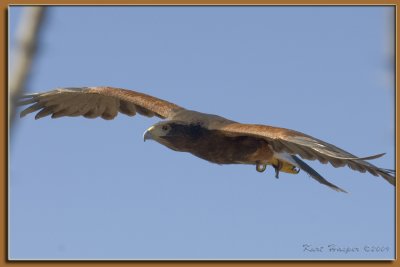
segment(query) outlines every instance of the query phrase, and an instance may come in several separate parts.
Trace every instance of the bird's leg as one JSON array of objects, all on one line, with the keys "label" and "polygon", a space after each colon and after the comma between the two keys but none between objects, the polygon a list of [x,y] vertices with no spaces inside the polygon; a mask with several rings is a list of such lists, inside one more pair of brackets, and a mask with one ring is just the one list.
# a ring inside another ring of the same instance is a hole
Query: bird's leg
[{"label": "bird's leg", "polygon": [[259,162],[258,160],[256,163],[256,170],[259,172],[264,172],[266,168],[267,165]]},{"label": "bird's leg", "polygon": [[271,165],[274,167],[275,171],[275,178],[277,178],[278,180],[279,176],[279,172],[281,169],[283,165],[281,161],[277,160],[278,164],[276,165]]},{"label": "bird's leg", "polygon": [[297,175],[300,171],[300,168],[297,168],[295,165],[294,167],[293,165],[292,170],[296,172]]}]

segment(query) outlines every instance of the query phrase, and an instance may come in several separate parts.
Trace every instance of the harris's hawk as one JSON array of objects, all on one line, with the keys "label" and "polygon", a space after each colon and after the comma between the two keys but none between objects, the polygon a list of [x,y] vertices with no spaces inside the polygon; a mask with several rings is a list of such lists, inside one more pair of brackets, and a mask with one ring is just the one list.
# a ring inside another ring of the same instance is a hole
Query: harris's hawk
[{"label": "harris's hawk", "polygon": [[164,100],[145,94],[125,89],[108,87],[83,87],[79,88],[59,88],[51,91],[26,95],[22,96],[19,105],[30,105],[19,114],[22,117],[32,112],[39,111],[34,118],[38,119],[50,115],[53,119],[65,116],[83,116],[87,118],[95,118],[100,117],[107,120],[113,119],[120,112],[131,117],[137,113],[148,117],[156,116],[165,120],[155,124],[145,131],[144,140],[151,139],[175,151],[188,152],[207,161],[219,164],[244,164],[255,165],[257,171],[263,172],[268,164],[275,168],[275,175],[278,179],[280,171],[295,174],[302,170],[319,182],[337,191],[347,192],[326,180],[312,168],[299,158],[314,160],[318,160],[322,163],[329,163],[335,167],[347,166],[357,171],[383,177],[390,184],[395,185],[395,171],[377,167],[366,161],[380,157],[385,154],[380,154],[367,157],[358,157],[331,144],[297,131],[264,125],[244,124],[215,115],[189,110]]}]

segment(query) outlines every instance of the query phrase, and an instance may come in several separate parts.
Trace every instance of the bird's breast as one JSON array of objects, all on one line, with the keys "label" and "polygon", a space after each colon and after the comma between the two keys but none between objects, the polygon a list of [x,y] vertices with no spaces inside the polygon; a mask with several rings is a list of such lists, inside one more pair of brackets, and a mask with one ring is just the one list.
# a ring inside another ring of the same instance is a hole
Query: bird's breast
[{"label": "bird's breast", "polygon": [[253,164],[258,161],[267,161],[272,157],[273,153],[268,146],[267,142],[262,139],[247,136],[229,137],[222,134],[218,131],[208,131],[199,137],[199,138],[189,141],[183,151],[189,152],[196,156],[211,162],[221,164],[236,164],[240,163]]}]

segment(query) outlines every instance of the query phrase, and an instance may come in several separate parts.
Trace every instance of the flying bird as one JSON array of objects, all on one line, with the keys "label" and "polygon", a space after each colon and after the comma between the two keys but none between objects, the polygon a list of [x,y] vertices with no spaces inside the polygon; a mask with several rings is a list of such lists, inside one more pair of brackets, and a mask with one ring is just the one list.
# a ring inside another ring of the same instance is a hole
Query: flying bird
[{"label": "flying bird", "polygon": [[33,112],[39,111],[35,116],[35,120],[49,115],[53,118],[81,116],[88,118],[95,118],[100,117],[107,120],[114,119],[120,113],[130,116],[138,114],[149,117],[156,116],[164,120],[157,123],[146,130],[143,136],[144,140],[153,140],[175,151],[188,152],[200,158],[216,164],[242,164],[255,165],[257,171],[262,172],[266,170],[267,165],[272,165],[275,171],[275,177],[278,178],[280,172],[296,174],[301,170],[305,172],[317,181],[337,191],[347,192],[328,181],[301,159],[312,160],[317,160],[325,164],[329,162],[333,167],[342,167],[346,165],[352,169],[363,173],[368,172],[375,176],[380,176],[391,184],[395,186],[395,171],[377,167],[366,161],[380,157],[385,153],[366,157],[358,157],[346,151],[326,142],[300,132],[288,129],[264,125],[252,124],[244,124],[216,115],[208,114],[186,109],[170,102],[148,95],[130,90],[110,87],[81,87],[79,88],[60,88],[46,92],[23,95],[17,105],[31,105],[19,113],[21,117]]}]

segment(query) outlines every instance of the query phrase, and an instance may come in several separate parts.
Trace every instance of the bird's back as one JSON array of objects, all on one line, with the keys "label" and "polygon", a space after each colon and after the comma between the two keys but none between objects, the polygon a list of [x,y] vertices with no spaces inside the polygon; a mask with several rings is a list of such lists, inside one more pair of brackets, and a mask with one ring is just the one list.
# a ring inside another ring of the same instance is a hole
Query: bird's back
[{"label": "bird's back", "polygon": [[186,110],[181,110],[177,112],[174,116],[170,118],[170,120],[183,121],[188,122],[192,124],[200,124],[201,126],[210,130],[218,129],[218,128],[229,124],[236,123],[236,122],[217,115],[204,113],[185,109]]}]

